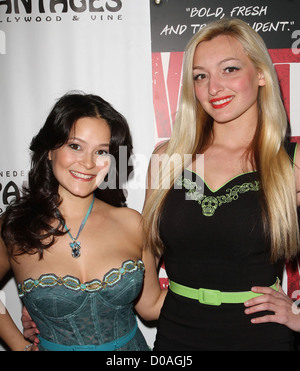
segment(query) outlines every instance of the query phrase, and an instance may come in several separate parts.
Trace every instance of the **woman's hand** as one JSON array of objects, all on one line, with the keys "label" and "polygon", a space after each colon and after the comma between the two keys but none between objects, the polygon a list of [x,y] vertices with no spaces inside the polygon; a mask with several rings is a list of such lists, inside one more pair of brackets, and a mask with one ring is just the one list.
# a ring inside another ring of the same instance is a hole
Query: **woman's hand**
[{"label": "woman's hand", "polygon": [[243,303],[248,308],[244,310],[246,314],[250,314],[257,313],[263,311],[269,311],[274,313],[270,314],[264,316],[251,319],[252,324],[257,324],[269,322],[273,322],[281,324],[286,326],[294,331],[300,332],[300,308],[297,308],[297,303],[295,303],[285,294],[280,285],[278,291],[275,290],[269,287],[253,287],[252,292],[260,294],[264,294]]},{"label": "woman's hand", "polygon": [[33,344],[33,345],[30,350],[33,351],[38,351],[38,346],[39,340],[37,336],[39,333],[39,331],[36,326],[35,322],[33,322],[25,306],[24,308],[23,306],[21,319],[23,327],[23,334],[25,338],[30,340]]}]

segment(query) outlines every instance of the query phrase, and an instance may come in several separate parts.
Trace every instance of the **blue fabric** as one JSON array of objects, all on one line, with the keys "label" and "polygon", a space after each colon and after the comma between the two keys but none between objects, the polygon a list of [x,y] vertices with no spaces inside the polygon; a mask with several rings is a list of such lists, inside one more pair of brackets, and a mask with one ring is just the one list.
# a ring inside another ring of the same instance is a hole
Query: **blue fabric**
[{"label": "blue fabric", "polygon": [[[134,262],[130,260],[123,263],[120,268],[110,270],[104,277],[102,281],[97,279],[82,284],[79,279],[71,276],[59,277],[53,274],[44,275],[37,279],[29,279],[18,285],[19,294],[23,302],[36,324],[42,338],[53,343],[67,345],[99,345],[111,342],[124,336],[129,333],[135,325],[136,319],[133,310],[133,304],[140,292],[143,282],[144,266],[141,260]],[[117,350],[133,351],[149,350],[142,334],[138,328],[134,337],[125,345]],[[40,345],[39,350],[48,350]]]},{"label": "blue fabric", "polygon": [[40,341],[40,345],[44,348],[51,351],[114,351],[120,348],[128,343],[135,335],[138,327],[136,323],[132,330],[126,335],[121,338],[115,340],[111,342],[99,345],[74,345],[70,346],[53,343],[46,340],[40,336],[38,336]]}]

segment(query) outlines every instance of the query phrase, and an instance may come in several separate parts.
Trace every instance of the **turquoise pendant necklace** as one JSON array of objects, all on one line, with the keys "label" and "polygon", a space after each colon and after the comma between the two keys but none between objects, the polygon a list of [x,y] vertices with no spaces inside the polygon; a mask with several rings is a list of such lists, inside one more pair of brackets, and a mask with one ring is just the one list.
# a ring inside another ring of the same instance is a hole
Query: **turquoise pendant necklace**
[{"label": "turquoise pendant necklace", "polygon": [[77,258],[80,257],[81,253],[80,251],[81,245],[82,244],[78,241],[77,240],[86,223],[87,220],[92,210],[94,203],[95,198],[95,194],[93,194],[93,199],[85,216],[81,224],[77,234],[76,238],[73,237],[70,232],[68,228],[65,223],[64,227],[67,231],[72,240],[73,241],[69,244],[72,250],[72,252],[71,253],[73,258]]}]

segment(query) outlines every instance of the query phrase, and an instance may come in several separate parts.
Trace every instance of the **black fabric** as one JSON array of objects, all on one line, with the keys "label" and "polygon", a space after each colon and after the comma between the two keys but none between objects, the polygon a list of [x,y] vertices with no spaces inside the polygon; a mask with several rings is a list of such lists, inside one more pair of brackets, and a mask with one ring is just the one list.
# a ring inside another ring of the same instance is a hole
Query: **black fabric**
[{"label": "black fabric", "polygon": [[[217,190],[213,191],[203,181],[200,176],[186,169],[182,177],[176,181],[165,202],[160,223],[160,234],[166,248],[164,259],[167,274],[170,280],[194,288],[216,289],[223,291],[249,291],[253,285],[270,286],[282,275],[284,262],[270,264],[270,251],[268,239],[264,235],[262,223],[258,172],[244,173],[232,179]],[[291,350],[293,342],[292,332],[285,326],[273,323],[254,325],[249,320],[256,316],[244,314],[244,304],[225,304],[214,306],[202,304],[195,300],[182,297],[169,290],[159,318],[155,350]],[[291,158],[296,145],[291,145]],[[257,316],[265,314],[260,312]]]}]

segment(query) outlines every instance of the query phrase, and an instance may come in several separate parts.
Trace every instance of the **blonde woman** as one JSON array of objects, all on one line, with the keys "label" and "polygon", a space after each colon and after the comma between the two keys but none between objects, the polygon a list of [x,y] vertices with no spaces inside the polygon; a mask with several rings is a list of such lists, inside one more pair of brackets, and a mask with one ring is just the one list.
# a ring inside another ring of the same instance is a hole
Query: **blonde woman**
[{"label": "blonde woman", "polygon": [[[297,166],[300,156],[295,144],[286,144],[287,121],[274,68],[266,47],[260,36],[245,23],[239,20],[232,19],[218,21],[209,25],[193,37],[187,45],[183,69],[182,96],[172,135],[169,142],[158,148],[153,157],[153,162],[164,153],[163,167],[150,167],[148,192],[143,215],[147,239],[154,252],[159,256],[164,255],[165,266],[170,282],[170,287],[160,315],[155,350],[293,350],[292,330],[300,331],[300,318],[292,308],[292,302],[282,291],[278,283],[286,259],[292,259],[298,252],[299,238],[297,215],[297,193],[300,188],[299,170]],[[192,162],[188,165],[182,159],[191,155]],[[170,189],[164,186],[169,181],[171,185]],[[174,162],[175,156],[183,161]]]}]

